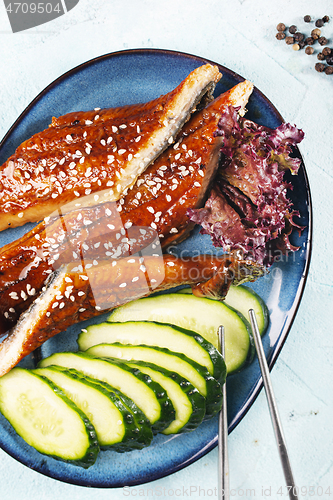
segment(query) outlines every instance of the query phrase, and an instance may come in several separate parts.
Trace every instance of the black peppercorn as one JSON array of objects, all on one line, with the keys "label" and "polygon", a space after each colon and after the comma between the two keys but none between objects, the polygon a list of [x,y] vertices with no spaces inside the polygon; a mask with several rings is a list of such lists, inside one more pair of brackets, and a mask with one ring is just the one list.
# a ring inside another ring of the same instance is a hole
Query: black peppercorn
[{"label": "black peppercorn", "polygon": [[297,42],[305,40],[304,39],[304,35],[302,33],[298,32],[297,31],[294,35],[294,37]]},{"label": "black peppercorn", "polygon": [[276,28],[278,32],[279,31],[285,31],[286,27],[284,23],[279,23]]},{"label": "black peppercorn", "polygon": [[321,30],[317,28],[311,31],[311,35],[314,40],[318,40],[318,38],[319,38],[321,34]]},{"label": "black peppercorn", "polygon": [[325,15],[322,19],[324,23],[328,22],[329,20],[329,16],[327,15]]},{"label": "black peppercorn", "polygon": [[277,32],[276,37],[278,40],[281,40],[285,38],[286,36],[287,35],[283,32]]},{"label": "black peppercorn", "polygon": [[329,56],[331,54],[332,50],[331,48],[327,47],[325,47],[322,51],[322,52],[325,56]]},{"label": "black peppercorn", "polygon": [[317,55],[317,59],[321,61],[325,60],[325,55],[322,53],[318,53]]},{"label": "black peppercorn", "polygon": [[295,25],[291,25],[289,28],[289,32],[292,34],[295,34],[297,31],[297,27]]},{"label": "black peppercorn", "polygon": [[322,63],[316,63],[315,67],[316,71],[320,72],[324,71],[325,67],[326,66]]},{"label": "black peppercorn", "polygon": [[327,64],[331,66],[333,65],[333,55],[332,57],[331,55],[327,57],[326,60]]},{"label": "black peppercorn", "polygon": [[325,68],[325,73],[328,74],[333,74],[333,66],[329,66]]},{"label": "black peppercorn", "polygon": [[324,25],[324,21],[322,19],[318,19],[317,21],[316,19],[315,26],[319,28],[323,26]]},{"label": "black peppercorn", "polygon": [[307,37],[305,40],[306,45],[313,45],[315,42],[315,40],[311,37]]},{"label": "black peppercorn", "polygon": [[304,15],[304,22],[311,22],[311,16],[310,15],[306,15],[305,17]]},{"label": "black peppercorn", "polygon": [[314,51],[313,47],[309,46],[307,48],[306,46],[305,52],[306,54],[311,55],[312,55]]},{"label": "black peppercorn", "polygon": [[328,39],[327,41],[326,37],[323,36],[318,39],[318,43],[322,46],[326,45],[328,43]]},{"label": "black peppercorn", "polygon": [[304,41],[299,41],[298,44],[301,50],[302,49],[306,46],[306,45]]},{"label": "black peppercorn", "polygon": [[285,42],[289,45],[295,44],[294,43],[294,37],[288,36],[285,38]]}]

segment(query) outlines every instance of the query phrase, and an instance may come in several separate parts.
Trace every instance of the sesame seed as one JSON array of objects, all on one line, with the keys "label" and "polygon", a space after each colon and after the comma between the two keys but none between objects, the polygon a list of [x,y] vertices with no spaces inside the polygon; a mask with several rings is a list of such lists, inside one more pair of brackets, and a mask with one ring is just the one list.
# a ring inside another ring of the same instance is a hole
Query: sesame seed
[{"label": "sesame seed", "polygon": [[178,229],[176,228],[171,228],[170,231],[170,233],[178,233]]},{"label": "sesame seed", "polygon": [[86,281],[90,278],[87,277],[89,276],[83,275],[78,276],[83,280]]},{"label": "sesame seed", "polygon": [[99,119],[99,115],[97,115],[99,114],[95,115],[94,120],[98,120]]},{"label": "sesame seed", "polygon": [[195,181],[194,184],[194,186],[199,187],[201,187],[201,184],[199,182]]},{"label": "sesame seed", "polygon": [[25,213],[22,212],[18,213],[17,217],[18,216],[20,218],[22,218],[24,214]]},{"label": "sesame seed", "polygon": [[121,288],[123,288],[127,286],[127,283],[122,283],[118,286]]},{"label": "sesame seed", "polygon": [[62,309],[65,305],[64,301],[63,303],[62,301],[59,306],[59,309]]},{"label": "sesame seed", "polygon": [[78,292],[78,296],[82,296],[86,294],[84,293],[86,292],[80,291]]},{"label": "sesame seed", "polygon": [[85,124],[88,125],[92,124],[94,123],[90,120],[85,120]]},{"label": "sesame seed", "polygon": [[91,194],[91,189],[86,189],[85,191],[85,195],[87,195]]},{"label": "sesame seed", "polygon": [[149,212],[153,214],[155,211],[153,207],[149,206],[148,205],[147,209]]},{"label": "sesame seed", "polygon": [[108,181],[106,185],[108,187],[110,187],[114,185],[114,182],[112,181]]},{"label": "sesame seed", "polygon": [[141,138],[141,135],[140,135],[135,138],[135,142],[139,142]]},{"label": "sesame seed", "polygon": [[79,308],[79,312],[83,312],[87,309],[84,308]]},{"label": "sesame seed", "polygon": [[59,161],[59,165],[63,165],[65,162],[66,158],[64,157],[60,159],[62,160]]},{"label": "sesame seed", "polygon": [[103,146],[106,146],[106,143],[105,139],[101,139],[100,142]]},{"label": "sesame seed", "polygon": [[70,142],[72,142],[73,139],[71,135],[69,134],[67,135],[66,136],[66,140]]},{"label": "sesame seed", "polygon": [[172,198],[170,195],[166,195],[166,200],[169,202],[171,202]]},{"label": "sesame seed", "polygon": [[126,149],[121,149],[117,151],[119,152],[118,153],[121,155],[125,153],[126,151]]},{"label": "sesame seed", "polygon": [[181,153],[177,153],[177,155],[175,155],[175,160],[177,160],[181,157]]},{"label": "sesame seed", "polygon": [[112,132],[115,133],[119,130],[118,129],[116,126],[112,126]]},{"label": "sesame seed", "polygon": [[52,306],[52,309],[56,308],[57,306],[58,308],[59,302],[54,302]]},{"label": "sesame seed", "polygon": [[133,277],[132,282],[135,282],[139,280],[139,277]]}]

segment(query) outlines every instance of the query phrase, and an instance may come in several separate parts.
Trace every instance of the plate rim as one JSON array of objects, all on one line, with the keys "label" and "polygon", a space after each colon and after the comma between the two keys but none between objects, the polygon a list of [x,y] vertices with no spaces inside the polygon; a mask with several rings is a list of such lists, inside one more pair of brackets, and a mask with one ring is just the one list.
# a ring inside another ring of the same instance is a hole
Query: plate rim
[{"label": "plate rim", "polygon": [[[243,76],[215,61],[189,53],[176,50],[153,48],[134,48],[105,53],[77,65],[60,75],[39,92],[31,102],[27,105],[8,130],[0,142],[0,149],[20,123],[35,105],[41,99],[60,83],[76,73],[98,62],[112,58],[131,55],[163,55],[191,59],[200,63],[216,65],[222,73],[226,72],[235,79],[241,81],[246,80]],[[301,166],[305,184],[309,221],[307,226],[308,232],[306,243],[306,253],[304,259],[304,269],[298,285],[288,319],[284,325],[273,353],[268,362],[270,372],[275,364],[288,337],[302,300],[309,272],[312,253],[313,229],[313,216],[312,199],[309,180],[302,155],[298,146],[297,149],[302,162]],[[218,436],[216,435],[205,447],[186,460],[161,473],[152,473],[150,477],[145,479],[139,478],[129,483],[130,486],[145,484],[170,475],[179,471],[197,461],[211,451],[217,446]],[[88,484],[79,478],[74,481],[70,479],[55,477],[51,474],[35,468],[28,464],[19,460],[6,447],[0,446],[4,451],[13,458],[31,469],[47,477],[69,484],[97,488],[120,488],[120,485],[100,484]],[[259,395],[263,387],[263,381],[262,376],[254,387],[241,411],[235,416],[233,425],[229,427],[229,435],[243,419]],[[254,87],[261,99],[267,103],[281,122],[286,122],[275,106],[255,85]]]}]

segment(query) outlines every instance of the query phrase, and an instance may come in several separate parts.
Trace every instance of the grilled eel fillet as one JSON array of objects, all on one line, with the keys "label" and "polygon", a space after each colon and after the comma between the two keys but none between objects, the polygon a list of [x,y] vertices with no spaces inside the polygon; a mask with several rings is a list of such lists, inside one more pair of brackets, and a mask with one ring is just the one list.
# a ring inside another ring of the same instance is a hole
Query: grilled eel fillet
[{"label": "grilled eel fillet", "polygon": [[[98,265],[79,271],[75,262],[61,267],[51,275],[44,292],[38,297],[21,317],[8,336],[0,345],[0,376],[4,375],[22,359],[33,351],[47,340],[75,323],[85,320],[112,309],[117,306],[161,290],[165,290],[180,285],[193,285],[193,292],[199,286],[198,295],[202,295],[204,290],[203,286],[206,282],[210,291],[215,296],[225,296],[228,288],[235,275],[242,273],[243,262],[231,256],[215,256],[205,255],[183,259],[172,256],[148,256],[144,258],[136,255],[129,257],[108,261],[100,261]],[[213,279],[217,274],[218,280]],[[212,286],[208,286],[211,279]]]},{"label": "grilled eel fillet", "polygon": [[147,103],[117,108],[74,113],[53,120],[50,127],[25,141],[3,165],[0,170],[0,202],[2,208],[0,218],[0,230],[38,221],[53,212],[58,208],[84,195],[91,195],[88,204],[92,206],[105,201],[117,201],[125,189],[133,185],[138,177],[157,156],[171,143],[201,99],[207,92],[211,93],[221,76],[217,67],[208,64],[199,67],[189,74],[187,78],[171,92]]},{"label": "grilled eel fillet", "polygon": [[91,208],[78,209],[62,217],[43,221],[31,231],[18,240],[4,247],[0,255],[0,322],[2,334],[11,328],[23,311],[27,309],[41,289],[50,272],[55,268],[74,259],[84,259],[86,255],[92,259],[116,258],[134,253],[147,246],[148,242],[158,235],[163,248],[185,238],[193,226],[186,214],[188,208],[195,208],[201,205],[217,166],[221,138],[215,133],[218,128],[218,123],[225,106],[232,105],[243,111],[254,86],[245,80],[217,98],[205,109],[195,113],[177,137],[177,143],[169,148],[140,176],[136,185],[117,203],[107,203]]}]

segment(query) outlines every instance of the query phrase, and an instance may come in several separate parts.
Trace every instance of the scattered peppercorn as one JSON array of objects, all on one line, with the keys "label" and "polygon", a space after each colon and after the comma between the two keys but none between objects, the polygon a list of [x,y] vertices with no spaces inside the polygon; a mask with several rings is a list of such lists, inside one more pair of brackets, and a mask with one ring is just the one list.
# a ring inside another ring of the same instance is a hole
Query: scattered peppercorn
[{"label": "scattered peppercorn", "polygon": [[301,50],[302,49],[306,46],[306,45],[304,41],[299,41],[298,44]]},{"label": "scattered peppercorn", "polygon": [[333,65],[333,55],[332,57],[331,55],[327,57],[326,60],[327,64],[331,66]]},{"label": "scattered peppercorn", "polygon": [[309,46],[307,48],[306,46],[305,52],[306,54],[311,55],[312,55],[314,51],[313,47]]},{"label": "scattered peppercorn", "polygon": [[331,54],[332,50],[331,48],[327,47],[325,47],[322,51],[322,52],[325,56],[329,56]]},{"label": "scattered peppercorn", "polygon": [[327,66],[325,69],[325,73],[329,75],[329,74],[333,74],[333,66]]},{"label": "scattered peppercorn", "polygon": [[315,40],[311,37],[307,37],[305,40],[306,45],[313,45],[315,42]]},{"label": "scattered peppercorn", "polygon": [[329,20],[329,16],[327,15],[325,15],[322,19],[324,23],[328,22]]},{"label": "scattered peppercorn", "polygon": [[318,43],[322,46],[326,45],[328,42],[329,41],[325,38],[327,37],[322,36],[318,39]]},{"label": "scattered peppercorn", "polygon": [[318,40],[318,38],[319,38],[321,34],[321,30],[317,28],[311,31],[311,35],[314,40]]},{"label": "scattered peppercorn", "polygon": [[304,15],[304,22],[311,22],[311,16],[310,15],[306,15],[305,17]]},{"label": "scattered peppercorn", "polygon": [[318,53],[317,55],[317,59],[321,61],[325,60],[325,55],[322,53]]},{"label": "scattered peppercorn", "polygon": [[302,33],[298,32],[297,31],[294,35],[294,37],[297,42],[305,40],[304,39],[304,35]]},{"label": "scattered peppercorn", "polygon": [[292,45],[292,49],[296,51],[300,50],[300,47],[298,43],[296,43]]},{"label": "scattered peppercorn", "polygon": [[322,63],[316,63],[315,67],[316,71],[321,72],[323,72],[325,68],[325,65]]},{"label": "scattered peppercorn", "polygon": [[292,25],[289,27],[289,31],[291,34],[295,34],[297,32],[297,28],[296,25]]},{"label": "scattered peppercorn", "polygon": [[285,38],[285,42],[289,45],[290,45],[294,44],[295,40],[294,41],[294,37],[288,36]]},{"label": "scattered peppercorn", "polygon": [[279,23],[276,28],[277,28],[277,31],[285,31],[286,27],[284,23]]},{"label": "scattered peppercorn", "polygon": [[317,21],[316,19],[315,26],[319,28],[323,26],[324,25],[324,21],[322,19],[318,19]]},{"label": "scattered peppercorn", "polygon": [[286,36],[287,35],[283,32],[277,32],[276,37],[278,40],[281,40],[285,38]]}]

